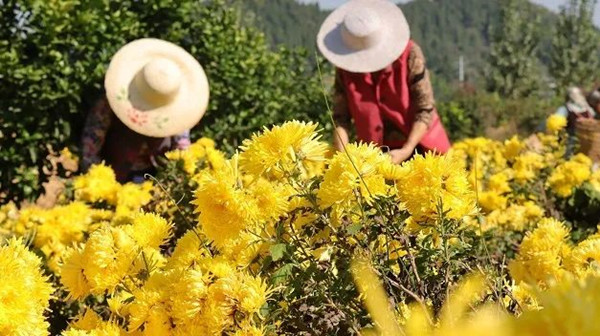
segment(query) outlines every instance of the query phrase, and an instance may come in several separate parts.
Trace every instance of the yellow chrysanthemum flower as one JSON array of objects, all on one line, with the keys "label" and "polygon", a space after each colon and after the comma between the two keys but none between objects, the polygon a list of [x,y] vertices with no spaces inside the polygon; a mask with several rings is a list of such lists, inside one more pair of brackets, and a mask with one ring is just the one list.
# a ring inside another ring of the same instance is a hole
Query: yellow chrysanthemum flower
[{"label": "yellow chrysanthemum flower", "polygon": [[264,242],[256,233],[243,232],[238,239],[230,241],[226,245],[219,247],[219,251],[229,260],[231,264],[246,267],[257,257],[260,251],[263,246]]},{"label": "yellow chrysanthemum flower", "polygon": [[595,170],[590,177],[589,182],[592,187],[598,192],[600,193],[600,170]]},{"label": "yellow chrysanthemum flower", "polygon": [[475,194],[472,190],[465,171],[458,166],[454,160],[446,156],[437,156],[430,153],[424,156],[418,155],[411,160],[403,164],[409,173],[397,182],[403,187],[398,188],[398,195],[415,221],[419,222],[428,219],[435,219],[438,215],[438,206],[441,202],[443,209],[449,218],[460,219],[475,212]]},{"label": "yellow chrysanthemum flower", "polygon": [[539,301],[543,309],[535,311],[526,311],[516,320],[517,334],[521,336],[543,336],[550,335],[573,336],[591,336],[600,334],[600,325],[595,317],[600,316],[600,300],[596,299],[600,296],[600,278],[590,277],[584,280],[577,280],[568,278],[558,283],[547,291],[539,294]]},{"label": "yellow chrysanthemum flower", "polygon": [[122,317],[128,316],[128,303],[132,300],[133,296],[132,294],[126,291],[121,291],[107,299],[107,303],[110,310],[113,314],[117,316]]},{"label": "yellow chrysanthemum flower", "polygon": [[241,273],[239,276],[239,280],[241,284],[238,289],[236,296],[240,303],[240,307],[244,313],[252,315],[253,314],[257,314],[262,306],[266,303],[267,297],[269,292],[267,286],[262,279],[250,275],[246,273]]},{"label": "yellow chrysanthemum flower", "polygon": [[138,251],[133,240],[120,228],[104,227],[92,233],[82,250],[71,251],[61,272],[61,280],[70,293],[70,297],[81,298],[89,294],[101,294],[107,291],[112,292],[128,273],[138,255]]},{"label": "yellow chrysanthemum flower", "polygon": [[203,308],[202,303],[206,298],[211,279],[199,269],[193,268],[181,272],[170,296],[172,304],[172,315],[177,324],[187,324],[194,320]]},{"label": "yellow chrysanthemum flower", "polygon": [[338,152],[329,163],[322,182],[317,194],[320,206],[326,208],[336,204],[359,204],[362,202],[370,203],[375,197],[387,195],[388,191],[383,174],[379,171],[389,159],[382,154],[380,150],[372,145],[362,144],[351,144],[346,146],[345,151]]},{"label": "yellow chrysanthemum flower", "polygon": [[153,186],[152,182],[147,181],[141,184],[128,183],[122,186],[117,194],[115,214],[114,216],[118,221],[124,217],[128,217],[126,219],[139,211],[139,209],[149,203],[152,198],[151,189],[152,191]]},{"label": "yellow chrysanthemum flower", "polygon": [[547,118],[546,125],[546,127],[547,131],[551,133],[555,133],[563,129],[567,126],[567,119],[563,116],[554,114]]},{"label": "yellow chrysanthemum flower", "polygon": [[519,140],[518,136],[514,136],[510,139],[505,141],[504,144],[504,155],[507,160],[512,160],[519,155],[521,151],[525,148],[525,144]]},{"label": "yellow chrysanthemum flower", "polygon": [[183,160],[184,169],[188,175],[192,175],[196,173],[199,168],[207,167],[214,169],[219,169],[225,161],[225,157],[223,153],[215,149],[215,144],[212,139],[202,138],[189,146],[186,150],[174,150],[167,153],[165,155],[168,159],[174,161],[179,160]]},{"label": "yellow chrysanthemum flower", "polygon": [[140,212],[133,216],[132,225],[122,227],[133,239],[139,247],[157,249],[169,239],[172,233],[172,225],[164,219],[156,214],[150,213],[142,213]]},{"label": "yellow chrysanthemum flower", "polygon": [[565,259],[565,268],[581,278],[584,278],[589,275],[598,276],[600,275],[600,235],[596,234],[579,243]]},{"label": "yellow chrysanthemum flower", "polygon": [[395,336],[405,335],[410,336],[471,336],[480,335],[484,330],[487,335],[498,336],[513,336],[513,325],[501,308],[493,304],[485,305],[472,312],[472,307],[480,300],[485,288],[485,280],[482,275],[471,276],[462,281],[456,289],[452,292],[443,306],[439,317],[437,321],[427,307],[420,303],[414,303],[410,306],[401,326],[390,306],[385,292],[375,272],[369,264],[362,256],[353,261],[351,271],[369,314],[373,320],[376,329],[369,333],[370,329],[362,332],[368,335],[373,334]]},{"label": "yellow chrysanthemum flower", "polygon": [[508,193],[512,191],[509,183],[510,179],[510,175],[509,171],[505,170],[501,172],[493,175],[489,177],[488,184],[488,189],[497,193],[500,194]]},{"label": "yellow chrysanthemum flower", "polygon": [[537,153],[531,152],[527,152],[516,157],[513,167],[514,175],[515,180],[521,184],[524,184],[535,179],[539,171],[545,167],[544,157]]},{"label": "yellow chrysanthemum flower", "polygon": [[257,176],[263,175],[267,177],[276,179],[282,176],[297,173],[306,176],[306,164],[312,162],[320,162],[324,160],[328,148],[327,144],[319,141],[320,137],[316,132],[318,124],[295,121],[290,121],[279,126],[275,126],[270,129],[265,128],[262,133],[254,134],[251,139],[246,139],[241,147],[240,164],[244,171]]},{"label": "yellow chrysanthemum flower", "polygon": [[49,300],[54,290],[47,277],[42,274],[42,262],[34,253],[29,251],[21,240],[12,239],[5,245],[0,247],[0,272],[3,276],[0,282],[0,335],[47,335],[49,325],[45,318],[44,313],[49,307]]},{"label": "yellow chrysanthemum flower", "polygon": [[488,214],[485,221],[484,230],[499,228],[505,230],[522,231],[534,224],[541,218],[543,217],[543,209],[541,208],[533,202],[526,202],[522,205],[518,204],[510,204],[507,208],[500,210],[495,210]]},{"label": "yellow chrysanthemum flower", "polygon": [[88,207],[82,202],[73,202],[64,206],[57,206],[43,212],[41,222],[36,228],[36,236],[34,242],[35,246],[40,248],[51,242],[58,242],[62,244],[68,245],[82,240],[84,235],[92,221],[92,213]]},{"label": "yellow chrysanthemum flower", "polygon": [[261,336],[265,335],[264,329],[260,327],[254,326],[247,323],[242,325],[240,329],[231,335],[234,336]]},{"label": "yellow chrysanthemum flower", "polygon": [[243,230],[256,224],[259,217],[259,211],[255,199],[248,194],[243,188],[242,190],[231,162],[218,171],[206,171],[200,174],[197,179],[199,185],[195,193],[195,199],[193,202],[199,215],[199,221],[203,232],[209,239],[214,241],[218,245],[223,245],[229,240],[236,239]]},{"label": "yellow chrysanthemum flower", "polygon": [[276,220],[280,217],[285,215],[289,205],[290,192],[293,192],[293,189],[287,188],[285,185],[269,181],[263,178],[259,178],[247,187],[248,191],[252,198],[254,198],[256,205],[260,210],[257,214],[257,219],[260,221]]},{"label": "yellow chrysanthemum flower", "polygon": [[131,333],[143,326],[147,329],[155,333],[166,332],[165,335],[169,335],[171,331],[171,323],[169,322],[171,305],[170,298],[170,293],[175,289],[175,285],[181,273],[177,271],[171,271],[169,272],[157,272],[151,275],[142,287],[133,289],[132,293],[133,299],[128,305],[129,321],[128,329]]},{"label": "yellow chrysanthemum flower", "polygon": [[583,155],[577,155],[570,160],[558,166],[552,173],[547,182],[550,188],[560,197],[568,197],[573,193],[573,189],[579,187],[591,177],[591,160]]},{"label": "yellow chrysanthemum flower", "polygon": [[507,208],[508,199],[505,197],[495,192],[491,191],[479,193],[478,198],[479,203],[486,212],[490,212],[494,210],[501,210]]},{"label": "yellow chrysanthemum flower", "polygon": [[114,205],[116,204],[117,196],[120,186],[116,179],[114,171],[109,167],[102,164],[92,166],[86,174],[76,177],[74,181],[74,186],[76,198],[83,201],[92,202],[105,201],[110,204]]},{"label": "yellow chrysanthemum flower", "polygon": [[204,247],[202,239],[196,231],[192,230],[188,230],[183,237],[179,239],[173,252],[167,262],[166,269],[169,270],[192,267],[193,263],[210,255],[209,251]]},{"label": "yellow chrysanthemum flower", "polygon": [[509,264],[510,275],[518,282],[522,281],[532,284],[546,284],[550,281],[554,280],[558,280],[564,277],[565,273],[563,266],[563,261],[570,252],[570,248],[565,241],[570,231],[563,224],[554,219],[545,218],[541,221],[536,229],[528,233],[521,243],[517,257]]},{"label": "yellow chrysanthemum flower", "polygon": [[64,260],[64,264],[60,270],[61,283],[69,293],[69,297],[75,299],[83,298],[91,293],[91,286],[84,272],[85,261],[83,255],[83,248],[72,248],[65,253]]},{"label": "yellow chrysanthemum flower", "polygon": [[523,311],[536,310],[542,309],[538,300],[536,291],[534,287],[525,282],[521,282],[517,285],[511,287],[512,296],[517,302],[520,306]]}]

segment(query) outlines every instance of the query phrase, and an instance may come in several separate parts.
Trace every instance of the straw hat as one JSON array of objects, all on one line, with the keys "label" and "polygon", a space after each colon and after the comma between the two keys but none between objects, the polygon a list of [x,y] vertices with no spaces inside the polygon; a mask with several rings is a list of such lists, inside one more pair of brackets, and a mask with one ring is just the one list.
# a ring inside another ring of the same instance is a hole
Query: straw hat
[{"label": "straw hat", "polygon": [[209,97],[209,84],[203,68],[193,57],[182,48],[169,42],[156,39],[146,38],[131,42],[120,49],[113,57],[106,73],[105,82],[106,95],[111,108],[115,114],[127,127],[140,134],[157,138],[173,136],[194,127],[203,116],[207,108]]},{"label": "straw hat", "polygon": [[328,16],[322,25],[317,37],[317,44],[322,54],[334,65],[349,72],[364,73],[379,71],[395,61],[405,49],[409,41],[410,35],[410,29],[402,11],[398,6],[388,0],[352,0],[339,7]]}]

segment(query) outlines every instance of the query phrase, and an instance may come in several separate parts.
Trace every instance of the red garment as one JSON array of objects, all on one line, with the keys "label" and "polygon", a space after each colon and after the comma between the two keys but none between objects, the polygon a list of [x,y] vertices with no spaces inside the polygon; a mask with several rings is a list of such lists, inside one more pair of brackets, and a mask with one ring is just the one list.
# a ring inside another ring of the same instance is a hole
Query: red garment
[{"label": "red garment", "polygon": [[106,98],[102,97],[86,117],[85,126],[82,133],[82,171],[87,171],[93,164],[97,164],[103,161],[113,169],[119,182],[123,183],[129,181],[145,172],[153,172],[156,164],[155,157],[173,149],[185,149],[190,145],[189,130],[173,137],[161,138],[146,137],[131,130],[121,122],[111,109]]},{"label": "red garment", "polygon": [[155,138],[142,135],[131,130],[114,115],[112,123],[107,133],[105,143],[102,149],[101,155],[111,167],[114,171],[118,181],[123,183],[130,179],[134,163],[140,161],[147,163],[149,170],[153,167],[152,162],[156,156],[158,156],[171,149],[172,146],[170,138]]},{"label": "red garment", "polygon": [[[411,104],[408,59],[413,44],[410,40],[405,50],[396,61],[385,69],[375,73],[353,73],[341,70],[341,76],[344,84],[348,102],[348,108],[353,118],[356,129],[358,139],[362,141],[392,148],[401,148],[405,140],[398,140],[388,143],[384,139],[384,124],[390,124],[402,132],[407,139],[413,126],[415,117],[415,109]],[[450,147],[450,142],[438,114],[434,110],[434,115],[428,130],[419,145],[428,151],[434,151],[438,153],[446,153]]]}]

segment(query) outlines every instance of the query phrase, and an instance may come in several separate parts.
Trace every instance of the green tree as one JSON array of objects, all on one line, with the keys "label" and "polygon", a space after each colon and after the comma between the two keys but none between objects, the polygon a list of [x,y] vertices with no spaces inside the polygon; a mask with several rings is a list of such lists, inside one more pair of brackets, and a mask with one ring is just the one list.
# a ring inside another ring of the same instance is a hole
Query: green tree
[{"label": "green tree", "polygon": [[525,2],[521,0],[503,0],[501,9],[500,22],[494,31],[489,60],[489,67],[487,77],[489,91],[498,93],[504,97],[524,97],[536,92],[539,87],[538,76],[539,66],[536,54],[539,38],[536,28],[539,19],[531,20]]},{"label": "green tree", "polygon": [[568,5],[562,7],[552,43],[552,50],[550,68],[550,72],[557,84],[557,90],[563,91],[570,85],[586,86],[594,83],[598,78],[598,67],[600,63],[599,56],[600,56],[598,32],[593,23],[593,16],[596,0],[570,0]]},{"label": "green tree", "polygon": [[51,1],[41,0],[0,0],[0,124],[0,198],[34,198],[43,179],[42,166],[49,146],[59,149],[65,146],[78,147],[81,126],[88,109],[102,93],[103,76],[112,54],[126,42],[143,37],[161,38],[179,44],[194,55],[205,68],[211,85],[211,97],[209,109],[194,133],[212,137],[230,151],[249,135],[265,126],[288,119],[327,120],[319,83],[307,61],[306,53],[283,49],[276,52],[270,50],[261,32],[254,28],[240,26],[241,17],[237,7],[223,0],[198,1],[194,0],[126,0],[120,1],[76,0]]}]

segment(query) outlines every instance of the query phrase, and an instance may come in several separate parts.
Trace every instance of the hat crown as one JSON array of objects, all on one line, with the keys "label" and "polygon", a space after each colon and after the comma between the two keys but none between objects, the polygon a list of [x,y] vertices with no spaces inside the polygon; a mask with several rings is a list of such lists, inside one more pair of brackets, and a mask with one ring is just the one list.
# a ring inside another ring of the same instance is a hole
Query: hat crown
[{"label": "hat crown", "polygon": [[361,50],[370,48],[379,43],[381,34],[381,21],[378,14],[374,11],[368,8],[361,8],[349,12],[344,18],[341,31],[344,44],[348,47],[355,50]]},{"label": "hat crown", "polygon": [[158,58],[151,61],[144,66],[143,73],[144,79],[150,89],[151,89],[158,94],[164,96],[170,96],[177,92],[181,85],[183,76],[179,67],[177,64],[170,60],[165,58]]}]

